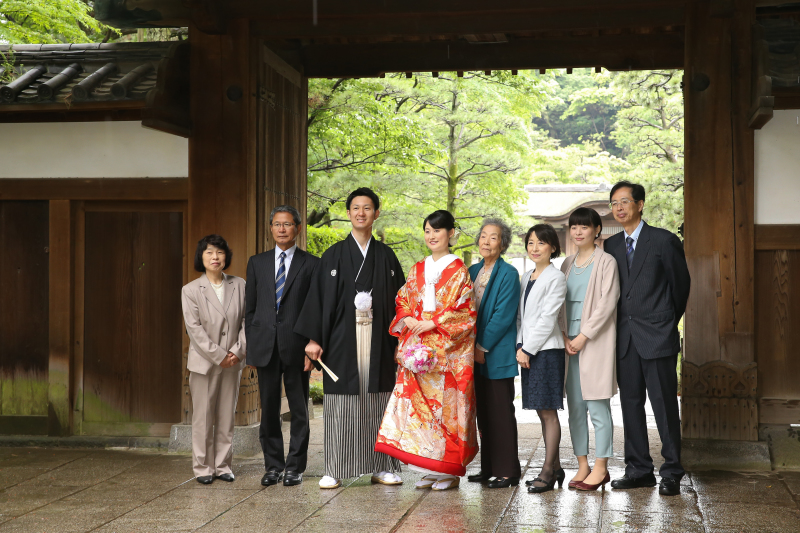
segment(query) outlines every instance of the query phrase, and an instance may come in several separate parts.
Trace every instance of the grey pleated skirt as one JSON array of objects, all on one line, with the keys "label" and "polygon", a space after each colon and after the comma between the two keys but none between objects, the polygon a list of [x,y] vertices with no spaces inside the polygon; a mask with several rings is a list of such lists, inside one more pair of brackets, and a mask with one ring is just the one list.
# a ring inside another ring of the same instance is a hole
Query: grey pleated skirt
[{"label": "grey pleated skirt", "polygon": [[368,393],[372,322],[368,311],[356,311],[357,355],[358,359],[360,395],[343,395],[325,394],[323,407],[325,436],[324,441],[325,474],[338,479],[344,479],[382,471],[400,472],[400,461],[385,454],[373,451],[384,413],[392,392]]}]

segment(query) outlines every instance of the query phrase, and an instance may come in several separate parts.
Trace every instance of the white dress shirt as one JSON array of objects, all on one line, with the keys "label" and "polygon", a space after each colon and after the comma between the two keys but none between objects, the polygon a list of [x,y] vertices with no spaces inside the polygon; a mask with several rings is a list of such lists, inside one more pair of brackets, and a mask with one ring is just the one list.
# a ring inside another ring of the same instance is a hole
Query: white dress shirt
[{"label": "white dress shirt", "polygon": [[627,238],[629,237],[633,239],[632,246],[635,252],[638,241],[639,236],[643,227],[643,220],[639,220],[641,221],[631,235],[628,235],[623,228],[624,237],[625,236],[626,246],[627,248]]},{"label": "white dress shirt", "polygon": [[280,265],[280,255],[283,251],[286,255],[284,261],[285,274],[288,277],[290,266],[297,246],[296,244],[285,250],[281,250],[281,248],[276,245],[275,252],[275,275],[277,280],[277,278]]}]

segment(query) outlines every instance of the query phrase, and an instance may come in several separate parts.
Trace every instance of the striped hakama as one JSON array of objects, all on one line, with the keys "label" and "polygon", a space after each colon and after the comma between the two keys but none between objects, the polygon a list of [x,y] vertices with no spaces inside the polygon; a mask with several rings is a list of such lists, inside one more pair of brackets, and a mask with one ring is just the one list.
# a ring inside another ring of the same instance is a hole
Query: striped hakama
[{"label": "striped hakama", "polygon": [[350,478],[383,471],[400,472],[400,461],[385,454],[374,451],[375,444],[386,407],[393,392],[368,393],[372,323],[369,311],[356,311],[357,356],[359,375],[360,395],[325,394],[323,406],[325,435],[324,440],[325,475],[338,479]]}]

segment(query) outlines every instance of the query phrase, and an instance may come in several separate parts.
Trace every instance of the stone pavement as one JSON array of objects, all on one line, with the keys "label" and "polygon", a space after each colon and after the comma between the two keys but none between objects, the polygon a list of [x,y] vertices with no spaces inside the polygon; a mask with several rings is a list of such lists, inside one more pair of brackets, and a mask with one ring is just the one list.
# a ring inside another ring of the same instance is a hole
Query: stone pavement
[{"label": "stone pavement", "polygon": [[[415,532],[419,531],[446,532],[478,531],[521,532],[579,531],[584,532],[662,531],[687,532],[800,532],[800,472],[761,472],[757,473],[697,472],[685,476],[681,496],[669,498],[659,496],[656,489],[582,493],[564,488],[540,495],[528,494],[523,488],[490,489],[464,481],[459,489],[441,492],[413,489],[420,475],[403,470],[403,486],[370,485],[369,476],[348,480],[341,489],[321,491],[316,484],[322,473],[322,418],[313,419],[309,464],[305,482],[299,487],[260,487],[263,465],[259,458],[236,458],[234,469],[236,481],[231,484],[219,481],[204,487],[192,479],[190,456],[147,451],[20,448],[0,448],[0,531],[67,533],[88,531],[124,533],[173,531],[226,532]],[[526,480],[536,476],[544,456],[539,424],[520,423],[520,455]],[[568,428],[563,427],[562,458],[568,481],[577,466],[570,447]],[[609,462],[613,478],[623,474],[621,429],[615,430],[615,457]],[[480,469],[477,461],[470,466],[470,474]],[[657,442],[657,433],[651,429],[651,442]],[[657,445],[652,448],[653,457],[659,457]]]}]

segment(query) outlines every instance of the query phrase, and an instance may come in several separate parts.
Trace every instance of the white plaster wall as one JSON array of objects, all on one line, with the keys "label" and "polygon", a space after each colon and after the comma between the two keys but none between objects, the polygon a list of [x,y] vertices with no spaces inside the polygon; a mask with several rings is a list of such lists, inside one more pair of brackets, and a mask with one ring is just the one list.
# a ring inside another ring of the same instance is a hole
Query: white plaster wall
[{"label": "white plaster wall", "polygon": [[800,110],[780,110],[774,112],[774,117],[762,129],[755,132],[755,224],[800,224]]},{"label": "white plaster wall", "polygon": [[149,178],[188,177],[188,139],[145,128],[137,121],[108,121],[100,122],[43,123],[0,124],[0,178]]}]

